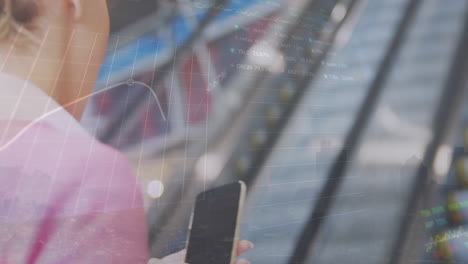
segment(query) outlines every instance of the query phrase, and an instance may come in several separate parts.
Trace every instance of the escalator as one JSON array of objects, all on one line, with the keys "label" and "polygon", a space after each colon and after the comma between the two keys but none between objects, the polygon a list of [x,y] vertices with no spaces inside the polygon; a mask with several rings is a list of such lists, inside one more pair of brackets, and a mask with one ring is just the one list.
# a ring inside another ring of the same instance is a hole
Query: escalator
[{"label": "escalator", "polygon": [[[135,163],[142,188],[146,191],[151,251],[154,256],[163,256],[184,248],[190,210],[195,194],[208,188],[237,180],[247,181],[249,192],[240,236],[255,242],[256,248],[246,256],[253,263],[407,263],[417,262],[464,263],[468,260],[460,249],[468,247],[462,236],[430,244],[435,238],[464,226],[461,208],[464,201],[463,182],[463,132],[466,127],[466,59],[468,3],[462,0],[446,3],[435,0],[366,0],[340,1],[310,0],[261,2],[233,0],[222,3],[180,1],[176,10],[166,3],[161,6],[174,12],[153,28],[140,21],[138,37],[115,34],[97,89],[98,93],[84,121],[101,140],[123,150]],[[131,114],[112,105],[139,105]],[[173,32],[164,28],[169,23]]]},{"label": "escalator", "polygon": [[[434,121],[438,109],[450,109],[441,99],[449,88],[445,86],[453,71],[461,70],[453,67],[464,31],[466,3],[448,7],[437,1],[425,1],[416,13],[407,37],[396,56],[394,64],[383,86],[381,97],[362,133],[362,143],[350,151],[350,145],[343,145],[363,99],[369,93],[367,89],[382,61],[382,54],[388,51],[389,38],[395,37],[398,24],[408,1],[393,1],[387,4],[369,2],[348,44],[337,57],[343,59],[339,62],[349,66],[348,75],[364,70],[355,83],[336,82],[334,86],[327,83],[327,79],[317,81],[305,105],[300,107],[296,118],[292,117],[292,125],[283,134],[281,142],[276,146],[271,158],[260,175],[258,196],[250,201],[251,212],[247,222],[251,224],[250,237],[265,248],[254,260],[267,263],[265,256],[271,256],[270,262],[287,263],[293,253],[302,255],[297,249],[304,241],[304,236],[296,246],[288,242],[321,224],[306,254],[308,263],[394,263],[394,261],[429,261],[433,256],[424,259],[420,248],[426,238],[415,223],[408,230],[413,238],[408,248],[403,248],[399,230],[410,222],[401,222],[407,214],[413,215],[418,213],[406,211],[415,192],[421,192],[415,186],[422,185],[418,179],[426,152],[436,131]],[[343,166],[347,168],[343,174],[331,179],[331,185],[343,181],[335,192],[323,195],[324,182],[336,166]],[[314,219],[307,211],[320,207],[324,200],[333,200],[330,211]],[[442,156],[435,167],[434,178],[443,178],[449,159],[440,152]],[[447,114],[456,118],[461,103],[452,96],[451,101],[455,109]],[[344,166],[336,162],[341,150],[348,154]],[[449,131],[454,128],[452,123],[443,129]],[[399,254],[413,259],[399,260]],[[423,172],[429,177],[431,170],[427,170]],[[356,104],[345,105],[350,101]],[[443,144],[452,144],[449,140]]]}]

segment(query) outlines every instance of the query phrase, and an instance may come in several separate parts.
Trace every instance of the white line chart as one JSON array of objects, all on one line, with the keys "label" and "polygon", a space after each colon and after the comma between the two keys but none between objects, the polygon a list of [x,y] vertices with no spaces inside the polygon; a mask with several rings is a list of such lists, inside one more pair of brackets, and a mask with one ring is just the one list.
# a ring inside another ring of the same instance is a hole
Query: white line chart
[{"label": "white line chart", "polygon": [[165,115],[159,100],[154,90],[150,86],[145,83],[133,80],[134,79],[130,79],[125,82],[121,82],[107,87],[98,91],[93,92],[88,95],[81,97],[73,101],[55,109],[47,112],[43,114],[39,117],[35,119],[19,131],[14,137],[7,141],[4,145],[0,147],[0,152],[1,152],[8,148],[11,144],[25,133],[32,127],[39,122],[43,120],[49,116],[53,114],[63,110],[67,107],[77,103],[78,102],[90,98],[90,97],[110,90],[119,86],[124,85],[132,86],[136,84],[140,85],[148,89],[153,97],[154,97],[157,103],[158,107],[165,122],[167,121],[166,115]]}]

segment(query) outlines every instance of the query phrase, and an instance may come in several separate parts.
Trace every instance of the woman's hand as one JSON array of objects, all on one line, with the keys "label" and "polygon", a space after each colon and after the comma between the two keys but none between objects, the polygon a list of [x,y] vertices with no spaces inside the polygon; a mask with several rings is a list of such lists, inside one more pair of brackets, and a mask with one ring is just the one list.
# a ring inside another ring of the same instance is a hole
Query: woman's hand
[{"label": "woman's hand", "polygon": [[[179,252],[168,256],[162,259],[153,259],[155,258],[149,260],[148,264],[181,264],[185,263],[186,250],[183,250]],[[245,253],[253,248],[253,244],[249,241],[243,240],[238,243],[237,250],[237,256],[239,256]],[[241,259],[236,262],[236,264],[250,264],[250,262],[244,259]]]}]

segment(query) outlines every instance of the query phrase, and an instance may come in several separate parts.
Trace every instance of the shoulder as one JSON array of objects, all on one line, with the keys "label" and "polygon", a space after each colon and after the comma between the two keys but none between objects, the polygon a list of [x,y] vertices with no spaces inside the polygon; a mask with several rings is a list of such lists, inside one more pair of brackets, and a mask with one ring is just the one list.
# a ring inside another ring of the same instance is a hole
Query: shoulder
[{"label": "shoulder", "polygon": [[[15,157],[28,157],[31,166],[38,166],[42,161],[47,165],[50,163],[59,163],[60,166],[76,166],[83,169],[92,165],[105,165],[98,167],[107,169],[108,165],[118,166],[118,162],[128,167],[122,154],[116,150],[108,146],[89,136],[74,133],[66,130],[59,130],[45,123],[39,123],[31,125],[25,122],[20,123],[16,122],[9,124],[10,128],[4,137],[3,143],[0,147],[0,155],[5,155],[12,159]],[[3,126],[0,121],[0,128]],[[0,139],[2,135],[0,132]]]}]

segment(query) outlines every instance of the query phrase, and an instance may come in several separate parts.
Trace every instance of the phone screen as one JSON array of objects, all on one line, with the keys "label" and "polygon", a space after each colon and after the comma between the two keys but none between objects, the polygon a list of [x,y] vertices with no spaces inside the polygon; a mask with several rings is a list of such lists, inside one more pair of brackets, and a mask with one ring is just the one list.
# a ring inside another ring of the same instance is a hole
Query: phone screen
[{"label": "phone screen", "polygon": [[237,242],[236,235],[237,221],[243,194],[243,185],[241,182],[227,185],[201,193],[197,197],[194,210],[187,252],[186,262],[190,264],[228,264],[231,262],[234,243]]}]

